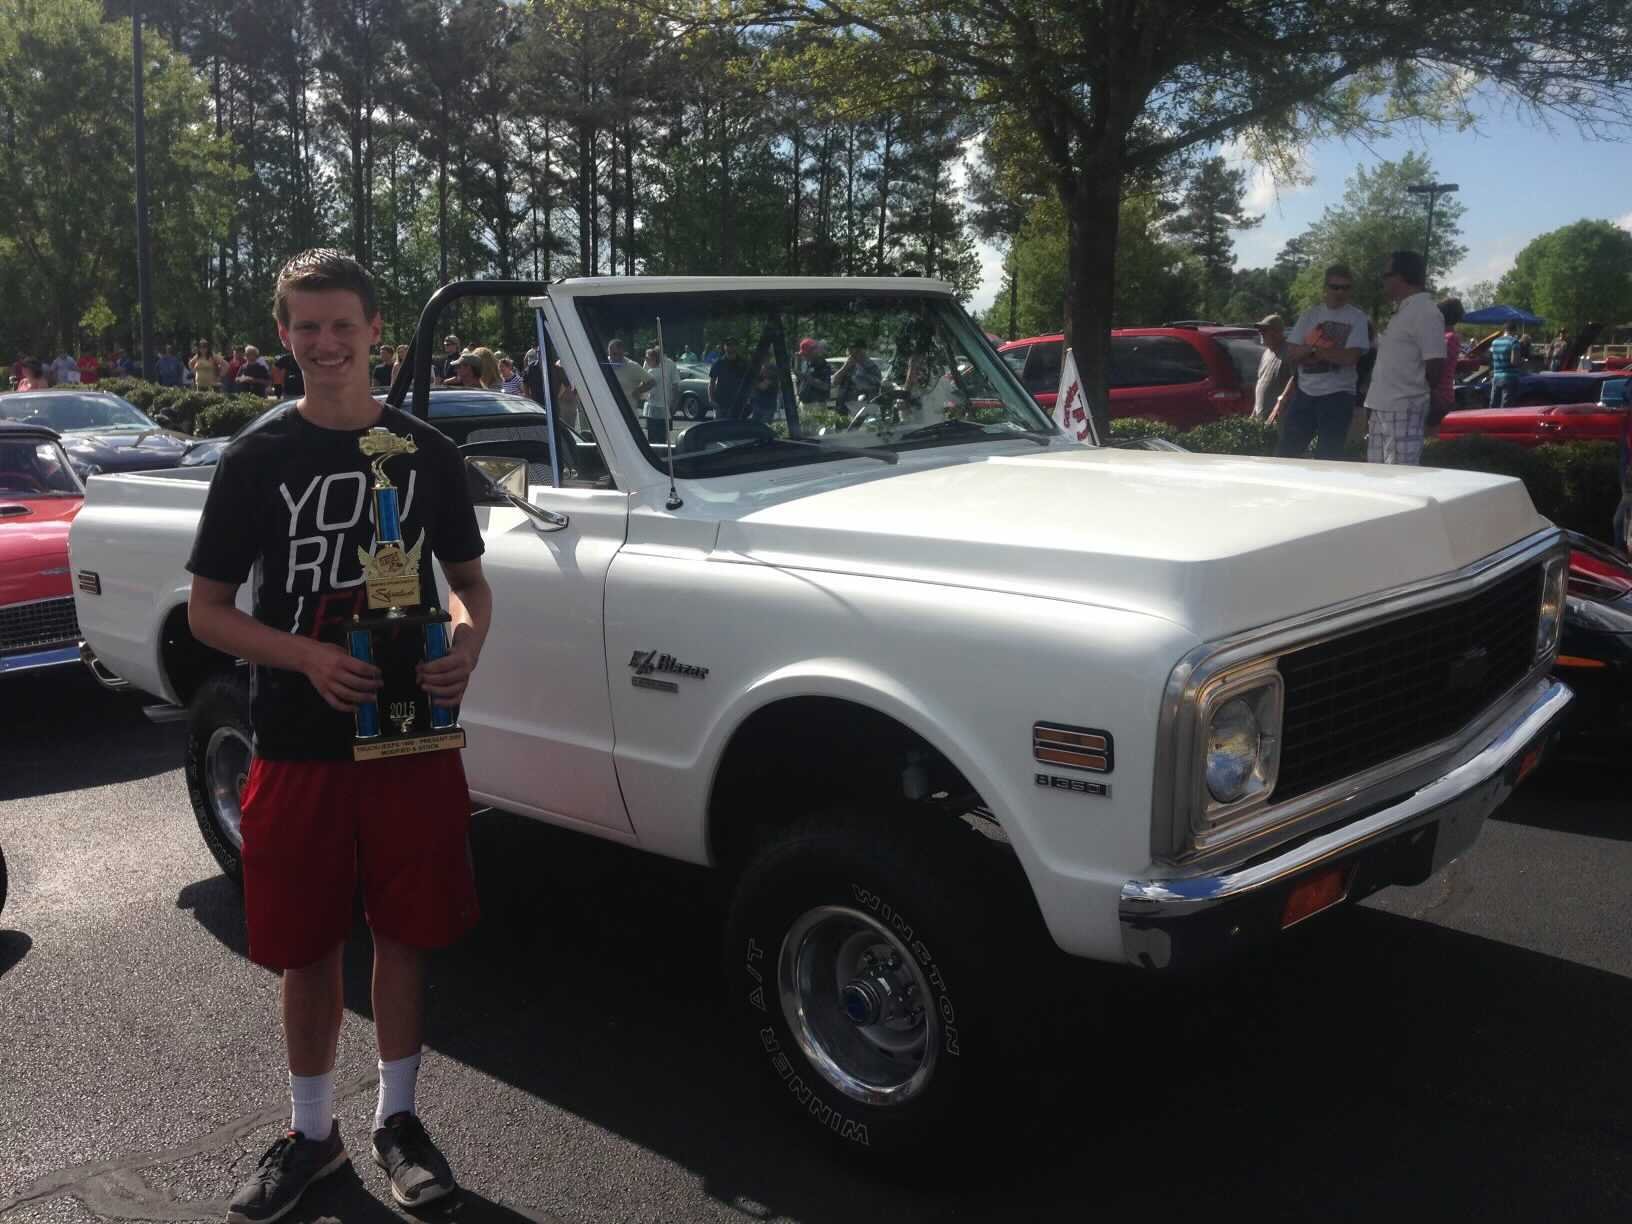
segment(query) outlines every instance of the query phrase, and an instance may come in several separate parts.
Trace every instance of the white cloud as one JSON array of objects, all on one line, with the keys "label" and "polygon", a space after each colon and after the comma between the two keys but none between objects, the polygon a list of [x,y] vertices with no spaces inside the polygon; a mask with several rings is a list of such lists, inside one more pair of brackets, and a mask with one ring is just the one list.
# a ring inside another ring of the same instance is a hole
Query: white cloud
[{"label": "white cloud", "polygon": [[1477,252],[1465,258],[1445,277],[1445,283],[1464,290],[1481,281],[1496,282],[1513,267],[1518,253],[1529,239],[1510,233],[1477,245]]},{"label": "white cloud", "polygon": [[1632,232],[1632,212],[1628,212],[1616,220],[1615,224],[1622,229]]},{"label": "white cloud", "polygon": [[1268,214],[1272,208],[1278,212],[1282,201],[1287,197],[1312,187],[1312,177],[1306,174],[1301,159],[1298,167],[1300,177],[1284,182],[1277,182],[1270,169],[1252,159],[1244,142],[1233,140],[1224,144],[1220,150],[1229,168],[1246,170],[1247,176],[1244,206],[1249,213]]}]

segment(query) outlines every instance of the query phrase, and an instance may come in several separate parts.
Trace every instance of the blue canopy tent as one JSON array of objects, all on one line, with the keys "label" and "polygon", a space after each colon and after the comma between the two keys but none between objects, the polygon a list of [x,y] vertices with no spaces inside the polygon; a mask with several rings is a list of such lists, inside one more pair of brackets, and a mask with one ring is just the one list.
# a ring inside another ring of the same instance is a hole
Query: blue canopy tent
[{"label": "blue canopy tent", "polygon": [[1511,321],[1526,325],[1541,325],[1544,320],[1520,308],[1504,305],[1494,305],[1465,314],[1461,322],[1468,324],[1505,325]]}]

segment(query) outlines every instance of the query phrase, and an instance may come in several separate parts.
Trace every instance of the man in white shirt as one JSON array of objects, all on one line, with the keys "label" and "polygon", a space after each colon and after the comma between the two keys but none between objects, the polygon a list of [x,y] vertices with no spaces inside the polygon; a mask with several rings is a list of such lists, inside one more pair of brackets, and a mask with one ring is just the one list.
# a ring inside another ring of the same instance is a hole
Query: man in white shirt
[{"label": "man in white shirt", "polygon": [[626,358],[624,342],[620,339],[614,338],[608,342],[606,366],[620,386],[631,409],[638,413],[641,408],[641,396],[653,385],[642,365]]},{"label": "man in white shirt", "polygon": [[1278,355],[1285,361],[1297,365],[1297,385],[1291,402],[1283,413],[1277,456],[1296,457],[1304,455],[1312,439],[1316,440],[1315,457],[1323,459],[1341,459],[1356,401],[1357,364],[1374,345],[1367,315],[1349,303],[1354,279],[1347,266],[1336,263],[1325,269],[1323,303],[1302,312]]},{"label": "man in white shirt", "polygon": [[1432,402],[1440,395],[1439,383],[1447,355],[1444,321],[1431,295],[1425,289],[1426,270],[1421,254],[1404,250],[1392,252],[1384,278],[1385,292],[1397,307],[1383,334],[1365,405],[1369,408],[1368,461],[1396,464],[1419,464],[1426,422]]},{"label": "man in white shirt", "polygon": [[667,426],[672,405],[671,396],[677,400],[679,375],[675,362],[658,347],[654,346],[646,350],[642,373],[650,390],[640,409],[640,415],[644,421],[648,441],[656,443],[667,441]]}]

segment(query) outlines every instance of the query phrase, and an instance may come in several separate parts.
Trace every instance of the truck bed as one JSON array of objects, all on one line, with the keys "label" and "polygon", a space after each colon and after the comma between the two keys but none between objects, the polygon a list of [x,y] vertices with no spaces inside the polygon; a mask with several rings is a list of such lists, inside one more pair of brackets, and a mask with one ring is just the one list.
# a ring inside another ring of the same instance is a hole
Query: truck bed
[{"label": "truck bed", "polygon": [[214,467],[193,467],[161,471],[93,476],[87,483],[87,497],[70,535],[70,565],[74,572],[76,608],[82,636],[105,666],[135,688],[173,702],[178,698],[159,664],[165,618],[186,602],[191,580],[185,568]]}]

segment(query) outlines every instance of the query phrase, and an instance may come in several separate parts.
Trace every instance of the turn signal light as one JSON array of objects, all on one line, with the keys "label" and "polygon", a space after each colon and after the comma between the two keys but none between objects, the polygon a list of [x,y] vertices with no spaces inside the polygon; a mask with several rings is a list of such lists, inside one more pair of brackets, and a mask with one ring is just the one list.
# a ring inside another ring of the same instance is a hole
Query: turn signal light
[{"label": "turn signal light", "polygon": [[1326,870],[1299,881],[1292,889],[1284,905],[1281,920],[1281,929],[1286,929],[1343,901],[1348,893],[1347,869],[1340,867]]},{"label": "turn signal light", "polygon": [[1605,668],[1609,665],[1604,660],[1567,655],[1558,655],[1554,661],[1557,666],[1581,668],[1586,669],[1600,669]]}]

